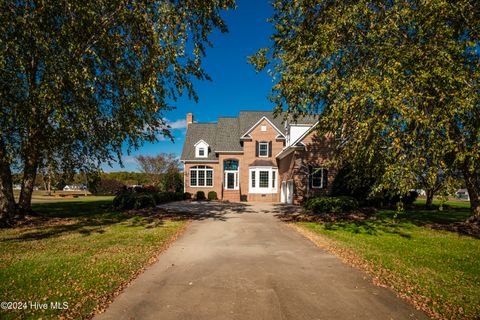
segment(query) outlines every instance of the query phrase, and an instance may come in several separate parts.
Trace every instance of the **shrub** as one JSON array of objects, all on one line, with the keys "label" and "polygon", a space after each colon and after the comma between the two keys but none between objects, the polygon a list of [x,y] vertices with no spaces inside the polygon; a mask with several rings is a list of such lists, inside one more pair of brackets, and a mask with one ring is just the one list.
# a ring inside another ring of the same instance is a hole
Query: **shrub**
[{"label": "shrub", "polygon": [[113,205],[115,208],[124,209],[129,209],[133,208],[134,203],[135,199],[135,194],[131,190],[124,188],[123,190],[119,191],[113,200]]},{"label": "shrub", "polygon": [[113,179],[101,179],[96,185],[93,193],[96,195],[114,195],[120,190],[125,187],[123,183],[117,180]]},{"label": "shrub", "polygon": [[184,193],[182,192],[175,192],[175,201],[179,201],[184,200]]},{"label": "shrub", "polygon": [[142,193],[134,196],[133,207],[133,209],[138,209],[155,207],[156,206],[156,202],[153,194],[146,193]]},{"label": "shrub", "polygon": [[205,193],[202,191],[197,191],[196,195],[196,199],[197,201],[201,201],[206,200]]},{"label": "shrub", "polygon": [[338,213],[350,211],[358,208],[358,202],[355,198],[347,196],[341,196],[337,197],[320,197],[312,198],[305,202],[304,204],[304,208],[315,213]]},{"label": "shrub", "polygon": [[418,193],[415,191],[410,191],[401,197],[398,193],[386,190],[370,199],[367,201],[367,205],[378,207],[392,207],[397,205],[397,203],[402,202],[404,206],[411,206],[418,196]]},{"label": "shrub", "polygon": [[210,191],[208,194],[208,200],[217,200],[217,193],[214,191]]},{"label": "shrub", "polygon": [[189,200],[192,199],[192,194],[188,192],[185,192],[183,195],[183,199],[185,200]]},{"label": "shrub", "polygon": [[164,192],[155,192],[152,190],[141,188],[130,189],[124,188],[123,190],[119,191],[113,201],[113,207],[120,209],[138,209],[152,207],[161,204],[173,201],[183,200],[184,196],[184,193]]},{"label": "shrub", "polygon": [[415,191],[409,191],[402,199],[403,204],[407,206],[409,206],[413,205],[413,204],[417,198],[418,197],[418,193]]}]

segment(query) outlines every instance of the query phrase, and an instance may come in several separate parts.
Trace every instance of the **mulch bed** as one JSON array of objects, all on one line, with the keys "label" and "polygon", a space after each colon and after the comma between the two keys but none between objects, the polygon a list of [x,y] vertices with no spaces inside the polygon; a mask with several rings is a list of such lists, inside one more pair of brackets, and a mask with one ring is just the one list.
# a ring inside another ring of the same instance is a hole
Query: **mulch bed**
[{"label": "mulch bed", "polygon": [[441,230],[448,231],[471,236],[480,239],[480,221],[474,222],[459,222],[448,224],[426,224],[425,227],[436,230]]},{"label": "mulch bed", "polygon": [[279,219],[285,222],[317,222],[324,223],[326,222],[331,223],[336,222],[359,221],[363,221],[369,219],[374,219],[375,212],[375,208],[363,208],[354,211],[343,213],[332,213],[316,214],[306,211],[302,212],[279,214],[277,216]]}]

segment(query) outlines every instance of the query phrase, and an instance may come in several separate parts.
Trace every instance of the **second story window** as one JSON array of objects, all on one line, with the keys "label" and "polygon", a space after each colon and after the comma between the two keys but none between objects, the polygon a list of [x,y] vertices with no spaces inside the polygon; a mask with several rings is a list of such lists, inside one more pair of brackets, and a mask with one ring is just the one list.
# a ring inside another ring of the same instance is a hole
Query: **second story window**
[{"label": "second story window", "polygon": [[205,148],[199,148],[199,149],[198,153],[200,157],[204,157],[205,155]]},{"label": "second story window", "polygon": [[269,155],[269,143],[267,142],[259,142],[258,145],[258,156],[261,157],[268,157]]}]

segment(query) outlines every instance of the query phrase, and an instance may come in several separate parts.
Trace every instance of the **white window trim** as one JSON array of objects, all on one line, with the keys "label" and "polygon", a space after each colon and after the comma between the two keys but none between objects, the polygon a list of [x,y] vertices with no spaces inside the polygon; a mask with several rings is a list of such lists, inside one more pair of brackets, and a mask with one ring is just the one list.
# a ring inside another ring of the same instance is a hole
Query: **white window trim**
[{"label": "white window trim", "polygon": [[[189,183],[190,187],[195,188],[212,188],[214,185],[214,172],[213,168],[205,166],[205,168],[196,168],[199,166],[194,166],[196,167],[191,167],[189,170]],[[198,185],[199,178],[198,177],[198,173],[199,171],[203,171],[205,172],[204,185],[201,185],[203,186]],[[207,185],[207,171],[211,171],[212,173],[212,185]],[[196,171],[197,175],[196,176],[196,185],[192,185],[191,174],[192,176],[192,171]]]},{"label": "white window trim", "polygon": [[[249,193],[272,194],[277,193],[278,185],[278,169],[273,167],[249,167]],[[259,180],[260,175],[259,172],[262,171],[269,171],[268,178],[268,188],[260,188],[259,185],[260,181]],[[252,172],[255,172],[255,185],[256,186],[252,187]],[[272,185],[272,172],[275,172],[275,185]]]},{"label": "white window trim", "polygon": [[[311,180],[311,185],[312,189],[323,189],[324,175],[325,169],[327,168],[323,167],[314,167],[316,168],[312,168],[312,173],[310,178]],[[314,186],[313,181],[313,172],[317,171],[315,170],[320,170],[320,186]]]},{"label": "white window trim", "polygon": [[[268,158],[269,152],[269,142],[259,142],[258,145],[258,156],[264,158]],[[263,144],[266,145],[266,155],[261,155],[260,150],[261,150],[260,146]]]}]

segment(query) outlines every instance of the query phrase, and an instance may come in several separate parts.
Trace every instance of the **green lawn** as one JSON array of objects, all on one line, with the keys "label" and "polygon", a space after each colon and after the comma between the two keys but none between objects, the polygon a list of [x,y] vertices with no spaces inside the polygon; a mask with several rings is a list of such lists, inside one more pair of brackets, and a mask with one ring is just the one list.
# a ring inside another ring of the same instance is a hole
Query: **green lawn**
[{"label": "green lawn", "polygon": [[52,318],[60,315],[75,318],[88,318],[91,313],[109,299],[116,290],[139,272],[181,229],[185,225],[186,221],[166,221],[127,216],[126,214],[110,211],[108,207],[112,198],[102,198],[89,197],[79,200],[63,200],[58,203],[49,203],[35,204],[33,209],[53,218],[47,225],[0,230],[0,301],[31,302],[45,303],[56,302],[68,302],[68,311],[48,309],[44,311],[29,309],[20,311],[10,311],[0,310],[0,319],[27,318]]},{"label": "green lawn", "polygon": [[375,219],[358,222],[344,222],[325,224],[306,222],[296,223],[301,227],[328,238],[328,248],[348,260],[355,259],[357,265],[364,263],[363,268],[379,277],[383,283],[421,304],[439,318],[454,319],[480,319],[480,240],[475,238],[446,231],[438,231],[421,226],[430,223],[447,223],[465,220],[469,216],[468,205],[449,202],[450,207],[442,211],[421,209],[400,214],[395,218],[395,211],[379,211]]}]

